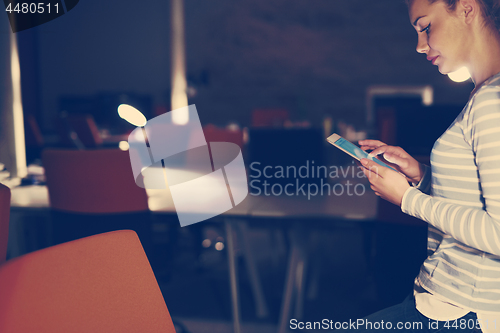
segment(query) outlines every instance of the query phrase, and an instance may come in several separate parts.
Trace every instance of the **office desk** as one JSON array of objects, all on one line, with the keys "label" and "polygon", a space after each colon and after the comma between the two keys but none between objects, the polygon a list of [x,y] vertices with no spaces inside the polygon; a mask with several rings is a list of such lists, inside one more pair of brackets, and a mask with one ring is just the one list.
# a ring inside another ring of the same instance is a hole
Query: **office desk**
[{"label": "office desk", "polygon": [[[281,310],[279,333],[286,332],[293,296],[297,293],[296,312],[301,312],[304,279],[302,278],[307,261],[304,241],[300,236],[300,228],[295,228],[306,220],[315,219],[352,221],[371,221],[376,218],[377,210],[377,198],[365,182],[366,191],[361,195],[327,195],[311,197],[310,201],[306,196],[255,196],[251,194],[237,206],[221,215],[224,221],[226,233],[231,291],[234,332],[240,333],[240,318],[238,282],[234,250],[233,227],[242,228],[242,244],[246,253],[251,256],[251,252],[248,248],[248,242],[245,238],[246,218],[270,217],[295,220],[291,229],[291,249],[288,260],[287,276]],[[45,186],[12,187],[12,210],[25,210],[43,212],[49,212],[49,205],[48,192]],[[147,190],[149,206],[152,212],[159,214],[175,214],[175,209],[172,199],[168,190]],[[267,313],[267,308],[254,262],[251,257],[246,259],[256,303],[256,310],[258,315],[263,316]],[[293,288],[297,281],[300,288]]]},{"label": "office desk", "polygon": [[[328,195],[313,197],[309,200],[302,196],[255,196],[251,194],[237,206],[222,214],[223,216],[240,217],[260,216],[265,217],[291,217],[330,218],[352,220],[370,220],[376,218],[377,198],[371,190],[367,190],[362,196],[339,195]],[[11,208],[15,210],[23,209],[46,210],[50,207],[47,187],[34,185],[32,186],[12,187]],[[152,212],[159,213],[175,213],[175,207],[168,190],[147,190],[149,207]]]},{"label": "office desk", "polygon": [[361,196],[350,195],[313,197],[310,201],[305,197],[251,197],[253,203],[250,216],[255,217],[264,217],[285,218],[290,221],[290,250],[288,258],[286,278],[283,294],[278,333],[286,333],[294,300],[295,298],[295,315],[300,318],[303,312],[305,277],[308,261],[307,248],[308,244],[307,232],[304,232],[304,226],[315,220],[322,220],[326,223],[331,223],[335,221],[372,221],[376,219],[377,209],[377,196],[369,189]]}]

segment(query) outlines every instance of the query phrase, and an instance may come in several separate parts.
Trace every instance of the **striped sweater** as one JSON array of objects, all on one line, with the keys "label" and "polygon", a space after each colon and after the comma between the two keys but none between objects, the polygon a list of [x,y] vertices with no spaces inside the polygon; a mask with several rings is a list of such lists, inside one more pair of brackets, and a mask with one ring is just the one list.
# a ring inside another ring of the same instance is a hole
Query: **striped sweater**
[{"label": "striped sweater", "polygon": [[476,92],[452,124],[435,143],[431,153],[431,168],[426,167],[426,173],[418,187],[411,187],[404,194],[401,207],[403,212],[428,222],[428,257],[422,266],[416,282],[428,291],[460,307],[483,313],[500,312],[500,72],[486,81]]}]

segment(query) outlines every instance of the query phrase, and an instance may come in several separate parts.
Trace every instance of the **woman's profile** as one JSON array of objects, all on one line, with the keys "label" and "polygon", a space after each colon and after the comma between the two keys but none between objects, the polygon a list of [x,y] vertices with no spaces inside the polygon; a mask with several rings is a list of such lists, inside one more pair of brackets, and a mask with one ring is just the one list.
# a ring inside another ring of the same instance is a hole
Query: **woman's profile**
[{"label": "woman's profile", "polygon": [[[419,163],[399,147],[389,146],[377,140],[364,140],[359,142],[363,150],[372,150],[371,155],[380,156],[405,175],[406,179],[396,172],[379,166],[367,158],[361,161],[372,188],[378,196],[400,206],[403,212],[428,222],[428,256],[415,280],[413,293],[399,304],[366,317],[365,323],[371,322],[372,326],[357,327],[356,331],[402,330],[423,332],[473,331],[500,332],[500,30],[500,0],[407,0],[410,20],[418,35],[417,52],[422,53],[444,75],[466,66],[475,85],[468,102],[452,124],[435,143],[431,155],[431,167]],[[378,329],[373,328],[373,323],[378,323]],[[386,326],[379,326],[382,320]],[[417,322],[422,325],[408,325]]]}]

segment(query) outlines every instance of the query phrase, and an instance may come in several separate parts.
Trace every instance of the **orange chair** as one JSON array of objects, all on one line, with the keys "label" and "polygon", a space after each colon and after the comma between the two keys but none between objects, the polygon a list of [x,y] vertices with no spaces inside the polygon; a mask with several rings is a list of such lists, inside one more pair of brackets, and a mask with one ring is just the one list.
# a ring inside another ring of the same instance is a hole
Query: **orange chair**
[{"label": "orange chair", "polygon": [[100,150],[45,150],[42,154],[42,161],[44,166],[50,202],[53,213],[53,244],[59,243],[104,232],[120,229],[131,229],[137,232],[148,254],[151,246],[151,221],[146,191],[135,184],[128,153],[117,149],[104,149]]},{"label": "orange chair", "polygon": [[2,264],[6,259],[7,250],[8,238],[10,207],[10,203],[11,193],[9,188],[2,184],[0,184],[0,264]]},{"label": "orange chair", "polygon": [[62,150],[45,150],[42,155],[42,160],[45,170],[46,180],[49,192],[50,204],[53,209],[70,212],[81,213],[118,213],[144,211],[148,210],[146,190],[135,185],[128,152],[117,149],[87,150]]},{"label": "orange chair", "polygon": [[152,270],[136,234],[129,230],[119,230],[77,240],[36,251],[9,261],[0,267],[0,333],[24,333],[28,332],[47,333],[86,333],[90,332],[123,333],[147,332],[152,333],[176,333],[168,310]]}]

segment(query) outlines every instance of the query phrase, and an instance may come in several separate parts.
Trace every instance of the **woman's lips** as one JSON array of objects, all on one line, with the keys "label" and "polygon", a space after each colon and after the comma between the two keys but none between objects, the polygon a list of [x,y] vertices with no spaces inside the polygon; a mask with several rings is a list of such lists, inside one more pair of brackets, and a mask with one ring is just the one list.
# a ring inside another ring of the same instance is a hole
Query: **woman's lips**
[{"label": "woman's lips", "polygon": [[435,56],[433,57],[427,57],[427,60],[431,61],[434,66],[436,59],[440,56]]}]

